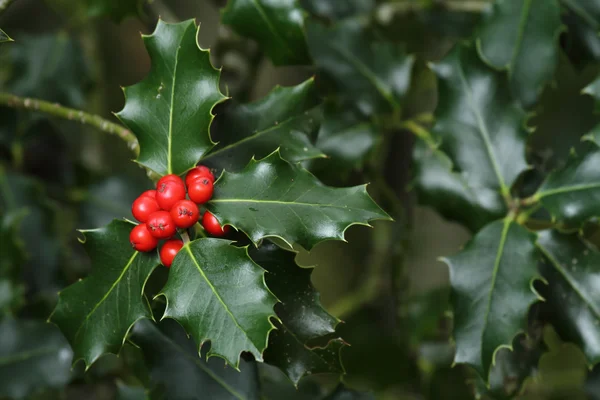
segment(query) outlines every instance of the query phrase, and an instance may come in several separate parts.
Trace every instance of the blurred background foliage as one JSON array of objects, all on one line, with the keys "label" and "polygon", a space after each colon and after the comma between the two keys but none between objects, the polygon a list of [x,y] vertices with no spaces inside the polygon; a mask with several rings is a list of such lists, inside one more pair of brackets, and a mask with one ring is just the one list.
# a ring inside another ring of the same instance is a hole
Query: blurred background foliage
[{"label": "blurred background foliage", "polygon": [[[519,392],[522,399],[600,399],[600,370],[589,371],[580,350],[560,340],[553,330],[543,326],[544,305],[532,309],[530,332],[515,339],[513,351],[499,350],[489,389],[481,385],[468,368],[452,367],[451,317],[448,313],[448,271],[437,257],[454,254],[471,236],[467,229],[444,219],[430,208],[418,205],[411,187],[413,137],[409,132],[397,131],[383,141],[380,133],[367,126],[355,134],[355,155],[331,145],[335,158],[306,163],[324,182],[336,186],[361,183],[374,175],[368,171],[379,167],[389,192],[374,190],[379,202],[396,217],[396,223],[377,223],[374,230],[357,225],[348,230],[348,242],[325,242],[309,253],[299,253],[298,264],[317,267],[311,277],[327,310],[344,321],[338,333],[351,345],[342,351],[348,387],[371,392],[377,399],[430,399],[511,398]],[[141,387],[153,374],[164,377],[163,392],[169,390],[168,371],[144,358],[143,350],[127,344],[120,357],[106,356],[85,373],[81,364],[69,371],[70,350],[54,326],[44,323],[55,304],[57,291],[87,274],[91,265],[79,245],[76,229],[96,228],[118,217],[130,217],[130,204],[139,192],[151,185],[143,170],[131,162],[132,152],[117,138],[73,121],[62,121],[39,114],[0,108],[0,357],[11,345],[26,349],[33,341],[54,344],[53,352],[39,362],[15,370],[0,366],[0,396],[39,399],[144,399]],[[219,21],[224,0],[156,0],[143,6],[139,17],[128,16],[128,1],[114,1],[117,19],[105,18],[104,2],[64,0],[18,0],[0,18],[0,25],[16,42],[0,46],[0,91],[39,98],[113,118],[111,112],[121,110],[124,100],[120,87],[132,85],[147,75],[150,63],[139,34],[151,34],[159,16],[170,23],[194,17],[201,25],[199,43],[210,50],[214,65],[223,66],[222,90],[240,101],[259,99],[277,85],[297,85],[315,73],[313,67],[275,67],[254,42],[236,35]],[[433,111],[436,103],[436,80],[424,61],[438,60],[457,42],[472,34],[488,2],[431,0],[397,1],[354,0],[349,2],[301,0],[305,8],[323,20],[358,14],[372,37],[404,45],[408,53],[418,55],[404,113],[405,118]],[[581,146],[580,138],[599,122],[591,98],[579,92],[598,74],[598,67],[584,62],[600,56],[593,38],[583,42],[572,36],[589,37],[576,15],[566,14],[563,22],[576,27],[562,34],[558,79],[545,91],[531,123],[538,128],[529,141],[533,160],[548,169],[564,163],[572,146]],[[267,399],[360,399],[356,393],[334,393],[335,385],[324,377],[306,377],[297,391],[275,367],[261,365],[258,371]],[[353,126],[352,116],[341,113],[339,126]],[[330,82],[317,82],[326,90]],[[152,396],[161,396],[161,385]]]}]

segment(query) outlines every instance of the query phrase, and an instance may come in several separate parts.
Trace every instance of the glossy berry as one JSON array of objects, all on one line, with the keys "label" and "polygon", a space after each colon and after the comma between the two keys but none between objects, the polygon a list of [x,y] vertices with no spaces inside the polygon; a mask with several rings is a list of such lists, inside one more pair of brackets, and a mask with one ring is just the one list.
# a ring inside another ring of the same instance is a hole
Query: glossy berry
[{"label": "glossy berry", "polygon": [[182,182],[172,181],[165,181],[167,182],[160,183],[158,187],[157,186],[156,200],[161,208],[166,211],[170,211],[174,204],[181,200],[184,200],[186,193],[184,184]]},{"label": "glossy berry", "polygon": [[157,211],[149,216],[146,224],[152,236],[158,239],[166,239],[172,237],[176,232],[176,227],[174,222],[169,212],[165,211]]},{"label": "glossy berry", "polygon": [[194,225],[199,219],[199,210],[196,204],[189,200],[180,200],[170,209],[170,214],[175,224],[179,228],[188,228]]},{"label": "glossy berry", "polygon": [[188,195],[190,199],[194,202],[198,204],[203,204],[207,202],[212,198],[213,192],[213,183],[207,178],[199,178],[192,182],[188,187]]},{"label": "glossy berry", "polygon": [[132,213],[135,219],[141,222],[146,222],[151,214],[157,211],[160,211],[160,207],[155,199],[148,196],[144,196],[142,195],[135,200],[132,205]]},{"label": "glossy berry", "polygon": [[187,174],[185,180],[186,186],[189,187],[194,180],[201,178],[205,178],[209,179],[213,184],[215,180],[214,175],[208,167],[200,165],[190,170]]},{"label": "glossy berry", "polygon": [[221,227],[218,220],[213,214],[208,211],[206,211],[203,217],[202,224],[205,230],[210,234],[214,236],[223,236],[228,233],[230,228],[228,225]]},{"label": "glossy berry", "polygon": [[175,240],[170,240],[165,242],[160,251],[160,256],[161,262],[165,267],[170,268],[175,257],[179,251],[183,246],[183,242],[180,240],[173,239]]},{"label": "glossy berry", "polygon": [[179,183],[184,184],[183,180],[177,175],[173,174],[168,174],[159,179],[159,181],[157,183],[157,187],[158,189],[161,185],[162,184],[168,182],[175,182]]},{"label": "glossy berry", "polygon": [[151,251],[157,247],[158,243],[158,239],[152,236],[146,225],[147,224],[139,224],[133,228],[130,234],[130,242],[132,247],[136,250],[142,252],[147,252]]},{"label": "glossy berry", "polygon": [[147,190],[143,192],[139,197],[149,197],[155,199],[156,195],[156,190]]}]

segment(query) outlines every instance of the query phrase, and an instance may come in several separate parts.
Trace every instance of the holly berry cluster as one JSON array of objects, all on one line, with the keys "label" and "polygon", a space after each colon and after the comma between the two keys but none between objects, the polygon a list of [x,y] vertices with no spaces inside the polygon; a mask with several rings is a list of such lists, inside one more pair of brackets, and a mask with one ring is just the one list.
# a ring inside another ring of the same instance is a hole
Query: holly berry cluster
[{"label": "holly berry cluster", "polygon": [[[215,178],[210,169],[205,166],[197,166],[188,172],[184,182],[179,176],[172,174],[162,177],[158,182],[155,190],[148,190],[141,194],[132,204],[132,215],[141,223],[132,229],[130,236],[130,243],[135,250],[142,252],[148,252],[153,250],[158,246],[159,240],[166,240],[160,251],[160,257],[163,265],[170,267],[174,258],[183,245],[181,240],[173,238],[178,229],[186,229],[192,227],[200,218],[200,211],[198,206],[208,202],[212,197]],[[214,215],[207,210],[202,217],[202,225],[207,232],[214,236],[223,236],[228,232],[229,226],[222,227]],[[186,199],[186,187],[188,199]]]}]

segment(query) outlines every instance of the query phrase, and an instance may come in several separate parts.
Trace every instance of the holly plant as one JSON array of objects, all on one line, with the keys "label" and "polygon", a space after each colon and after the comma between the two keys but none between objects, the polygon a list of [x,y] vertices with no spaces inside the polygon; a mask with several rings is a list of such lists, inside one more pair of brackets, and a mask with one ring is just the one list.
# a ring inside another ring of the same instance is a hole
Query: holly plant
[{"label": "holly plant", "polygon": [[47,0],[33,4],[0,0],[0,285],[0,399],[360,399],[600,399],[600,154],[600,0],[200,0],[185,2],[165,0]]}]

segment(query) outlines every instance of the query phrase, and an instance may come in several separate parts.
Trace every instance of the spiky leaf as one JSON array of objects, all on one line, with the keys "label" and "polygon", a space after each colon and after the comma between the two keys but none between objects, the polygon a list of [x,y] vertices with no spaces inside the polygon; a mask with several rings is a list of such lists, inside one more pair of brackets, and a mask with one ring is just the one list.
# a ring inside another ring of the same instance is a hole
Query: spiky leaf
[{"label": "spiky leaf", "polygon": [[61,387],[69,381],[71,376],[70,369],[72,352],[62,334],[53,326],[40,321],[26,320],[15,320],[11,318],[5,318],[0,324],[0,397],[7,397],[13,399],[23,398],[37,390],[54,387]]},{"label": "spiky leaf", "polygon": [[306,43],[303,30],[304,18],[302,10],[298,5],[296,0],[280,0],[275,2],[266,0],[229,0],[227,6],[222,13],[222,23],[231,26],[239,35],[256,40],[275,65],[295,65],[308,64],[310,60],[306,48]]},{"label": "spiky leaf", "polygon": [[240,373],[230,368],[223,368],[223,364],[216,359],[204,360],[199,356],[197,346],[174,321],[162,321],[158,326],[149,321],[141,321],[136,324],[133,330],[132,341],[141,348],[150,373],[151,380],[154,385],[162,387],[167,395],[166,399],[199,399],[232,400],[258,400],[258,378],[256,368],[256,364],[241,360]]},{"label": "spiky leaf", "polygon": [[528,167],[525,157],[525,142],[528,134],[523,127],[525,112],[514,103],[503,75],[491,69],[480,60],[475,49],[464,45],[457,45],[445,58],[433,67],[439,79],[439,100],[436,112],[437,121],[433,133],[441,139],[441,150],[448,154],[455,167],[472,186],[494,189],[507,196],[513,183],[519,174]]},{"label": "spiky leaf", "polygon": [[194,21],[190,20],[175,24],[169,24],[159,21],[155,31],[152,35],[143,37],[152,62],[151,70],[148,76],[141,82],[125,89],[126,102],[123,110],[116,115],[134,132],[140,142],[140,152],[137,162],[162,175],[173,173],[180,174],[195,166],[199,159],[214,146],[208,133],[213,118],[212,110],[215,105],[226,98],[219,91],[220,72],[211,65],[208,51],[200,49],[197,40],[198,30]]},{"label": "spiky leaf", "polygon": [[273,328],[270,318],[274,316],[273,307],[277,300],[266,287],[264,280],[264,270],[250,259],[245,248],[233,247],[229,241],[218,239],[198,239],[184,246],[177,255],[171,267],[168,280],[161,293],[168,302],[163,318],[172,318],[178,321],[200,346],[207,341],[211,340],[211,348],[206,357],[220,356],[236,369],[239,367],[240,353],[246,351],[252,354],[257,360],[262,361],[262,354],[266,346],[269,333]]},{"label": "spiky leaf", "polygon": [[261,100],[247,104],[231,104],[218,119],[218,145],[201,160],[203,164],[232,172],[241,170],[253,158],[263,158],[279,148],[283,158],[291,162],[296,162],[326,156],[311,143],[311,137],[321,124],[322,114],[314,81],[312,79],[293,87],[278,87]]},{"label": "spiky leaf", "polygon": [[444,260],[449,266],[452,291],[451,295],[454,311],[454,338],[456,342],[455,362],[469,364],[487,381],[490,367],[496,350],[502,346],[510,346],[514,336],[525,327],[529,307],[537,298],[531,286],[536,275],[536,250],[534,244],[534,235],[507,217],[506,220],[493,222],[482,229],[465,247],[461,252]]},{"label": "spiky leaf", "polygon": [[272,243],[264,242],[259,249],[253,248],[249,252],[253,260],[267,270],[266,283],[281,302],[275,309],[281,320],[277,331],[272,333],[265,356],[266,362],[277,366],[297,385],[303,376],[311,374],[325,373],[342,374],[343,368],[340,358],[340,351],[346,344],[340,339],[331,340],[324,348],[311,346],[308,341],[334,332],[339,320],[325,311],[320,302],[318,293],[311,283],[312,268],[302,268],[296,265],[295,260],[296,253],[284,250]]},{"label": "spiky leaf", "polygon": [[116,220],[103,228],[81,232],[85,235],[84,247],[92,262],[92,272],[89,277],[70,286],[60,292],[58,304],[49,320],[58,325],[70,343],[75,353],[74,362],[83,359],[87,368],[104,353],[118,353],[121,348],[127,334],[135,322],[144,318],[153,318],[143,292],[145,283],[159,262],[156,252],[142,253],[133,250],[129,242],[129,234],[134,225],[129,222]]},{"label": "spiky leaf", "polygon": [[472,186],[470,182],[462,175],[452,171],[452,163],[445,154],[435,147],[431,147],[423,141],[419,140],[415,145],[413,153],[414,167],[414,186],[420,204],[431,206],[446,218],[463,224],[468,227],[471,231],[476,232],[488,223],[501,217],[506,211],[506,206],[498,191],[485,187]]},{"label": "spiky leaf", "polygon": [[600,284],[596,278],[600,276],[600,252],[587,245],[579,238],[577,234],[571,235],[562,234],[556,231],[547,230],[539,233],[537,244],[547,260],[542,266],[541,271],[548,285],[544,292],[544,296],[552,310],[552,314],[554,325],[564,339],[577,343],[583,351],[590,365],[600,362]]},{"label": "spiky leaf", "polygon": [[495,68],[508,70],[511,89],[523,106],[530,107],[535,104],[544,87],[552,77],[558,62],[558,35],[561,29],[560,8],[557,0],[506,0],[495,2],[490,12],[486,14],[478,37],[480,54],[485,61]]},{"label": "spiky leaf", "polygon": [[579,224],[591,217],[600,215],[600,149],[593,149],[581,157],[574,157],[562,168],[551,173],[542,184],[535,195],[554,217],[562,222],[573,224]]},{"label": "spiky leaf", "polygon": [[398,110],[409,88],[414,59],[404,53],[403,49],[390,42],[378,41],[371,37],[364,23],[356,19],[348,19],[329,26],[313,21],[307,22],[306,27],[309,50],[318,68],[335,83],[338,90],[347,102],[353,105],[366,115],[370,115],[380,112]]},{"label": "spiky leaf", "polygon": [[350,226],[356,224],[367,224],[370,220],[391,219],[369,196],[364,185],[347,188],[333,188],[325,186],[306,170],[297,165],[292,165],[281,158],[278,151],[259,161],[252,160],[243,171],[236,173],[224,172],[216,183],[213,199],[206,206],[215,214],[222,224],[229,224],[245,232],[255,244],[265,237],[280,237],[289,244],[297,243],[309,250],[318,242],[329,239],[343,240],[345,230]]}]

